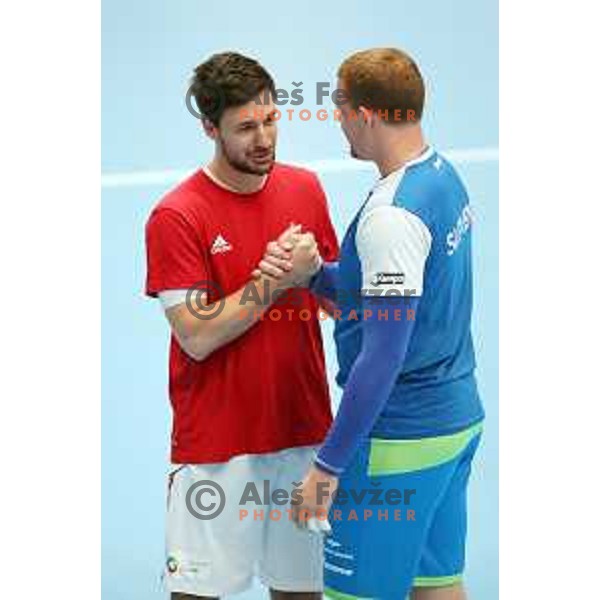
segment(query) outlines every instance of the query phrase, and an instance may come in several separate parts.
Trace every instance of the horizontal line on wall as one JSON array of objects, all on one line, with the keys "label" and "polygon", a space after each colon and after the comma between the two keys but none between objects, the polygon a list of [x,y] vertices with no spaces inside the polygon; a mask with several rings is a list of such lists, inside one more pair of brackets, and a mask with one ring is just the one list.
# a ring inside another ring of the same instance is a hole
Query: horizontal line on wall
[{"label": "horizontal line on wall", "polygon": [[[173,169],[103,173],[101,177],[101,184],[103,188],[114,188],[172,184],[179,182],[194,172],[197,167],[189,169]],[[373,169],[373,164],[369,161],[361,161],[350,158],[342,158],[340,159],[324,159],[312,161],[287,163],[304,167],[321,174],[355,171],[367,171]],[[482,163],[498,161],[499,157],[498,147],[478,147],[480,148],[452,149],[441,153],[455,164],[467,164]]]}]

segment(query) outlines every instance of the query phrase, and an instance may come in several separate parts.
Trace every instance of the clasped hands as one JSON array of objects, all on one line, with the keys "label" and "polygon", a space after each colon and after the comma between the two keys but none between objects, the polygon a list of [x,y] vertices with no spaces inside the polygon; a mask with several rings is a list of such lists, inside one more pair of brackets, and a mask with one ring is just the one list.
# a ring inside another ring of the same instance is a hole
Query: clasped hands
[{"label": "clasped hands", "polygon": [[302,226],[293,224],[275,240],[268,243],[264,255],[259,264],[252,274],[255,279],[263,275],[276,279],[280,288],[306,287],[311,279],[321,268],[323,261],[320,255],[317,243],[314,236],[311,232],[302,232]]}]

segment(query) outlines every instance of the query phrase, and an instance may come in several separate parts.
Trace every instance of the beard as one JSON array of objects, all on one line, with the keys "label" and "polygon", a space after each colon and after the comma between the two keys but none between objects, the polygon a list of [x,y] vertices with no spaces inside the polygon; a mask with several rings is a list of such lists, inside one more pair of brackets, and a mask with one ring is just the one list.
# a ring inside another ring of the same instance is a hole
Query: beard
[{"label": "beard", "polygon": [[221,138],[221,147],[224,157],[231,166],[242,173],[262,176],[268,174],[273,168],[275,161],[275,149],[269,150],[264,150],[260,149],[253,152],[247,153],[235,152],[230,149],[224,139]]}]

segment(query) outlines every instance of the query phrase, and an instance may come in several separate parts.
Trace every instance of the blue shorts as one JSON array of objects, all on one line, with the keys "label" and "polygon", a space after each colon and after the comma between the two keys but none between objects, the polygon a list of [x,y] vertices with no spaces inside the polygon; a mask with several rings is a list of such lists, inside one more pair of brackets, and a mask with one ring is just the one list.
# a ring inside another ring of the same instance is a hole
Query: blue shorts
[{"label": "blue shorts", "polygon": [[482,422],[455,434],[411,440],[368,439],[361,444],[351,464],[340,479],[338,492],[329,513],[332,530],[325,543],[324,558],[325,596],[339,600],[364,599],[401,600],[407,596],[412,587],[453,585],[460,582],[464,567],[467,512],[467,486],[473,458],[481,436]]}]

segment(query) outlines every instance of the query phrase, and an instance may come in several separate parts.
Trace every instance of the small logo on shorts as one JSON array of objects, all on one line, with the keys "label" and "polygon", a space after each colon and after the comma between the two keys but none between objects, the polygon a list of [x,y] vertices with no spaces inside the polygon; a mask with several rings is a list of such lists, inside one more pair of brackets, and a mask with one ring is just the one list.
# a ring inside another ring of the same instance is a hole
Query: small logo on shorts
[{"label": "small logo on shorts", "polygon": [[166,562],[166,566],[168,573],[173,574],[177,572],[179,567],[179,563],[175,557],[171,556],[169,556]]},{"label": "small logo on shorts", "polygon": [[380,285],[391,284],[403,284],[405,279],[405,273],[382,273],[376,273],[372,281],[372,285],[376,286]]}]

